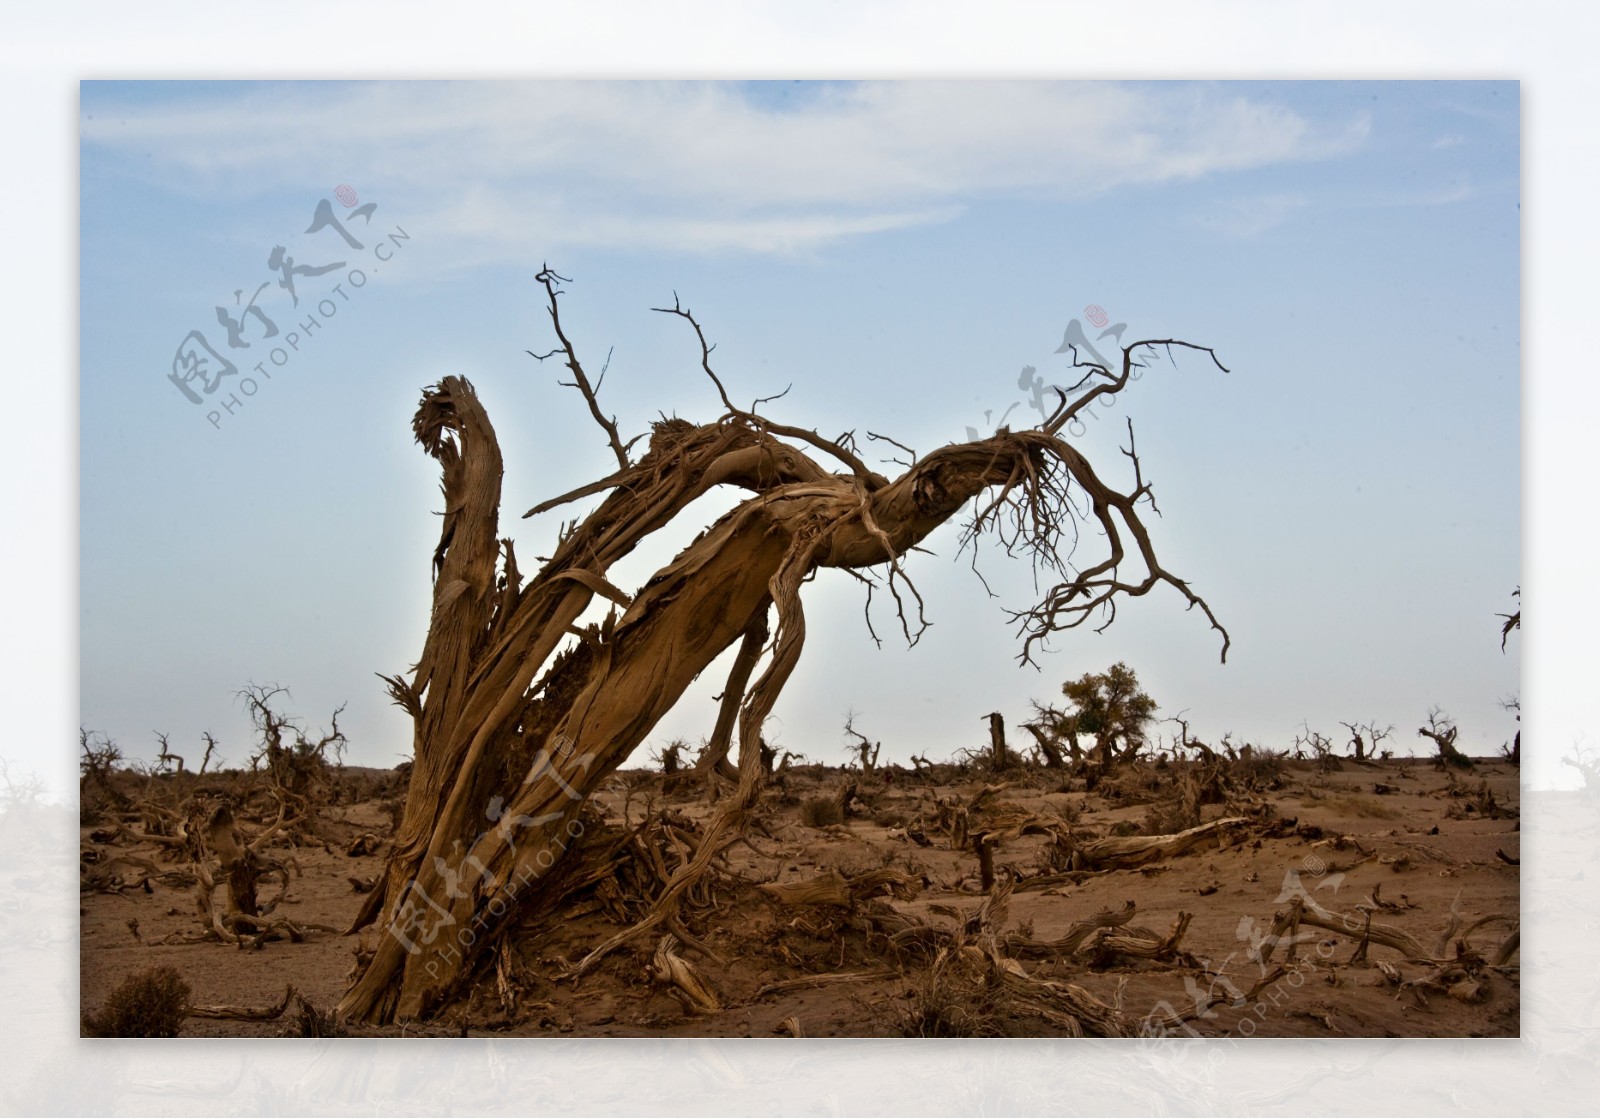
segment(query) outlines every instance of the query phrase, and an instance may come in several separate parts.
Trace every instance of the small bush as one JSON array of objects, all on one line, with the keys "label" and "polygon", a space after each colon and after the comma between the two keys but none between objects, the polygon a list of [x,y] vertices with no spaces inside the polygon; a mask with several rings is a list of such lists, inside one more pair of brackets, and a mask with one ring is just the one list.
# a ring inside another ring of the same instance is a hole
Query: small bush
[{"label": "small bush", "polygon": [[843,823],[842,807],[837,799],[822,797],[808,797],[801,803],[801,820],[806,826],[817,828]]},{"label": "small bush", "polygon": [[1003,1036],[999,1010],[995,1003],[995,993],[980,978],[947,957],[935,963],[912,990],[908,1004],[899,1011],[897,1025],[902,1036],[917,1038],[989,1037]]},{"label": "small bush", "polygon": [[177,1037],[187,1011],[191,989],[173,967],[162,966],[131,975],[117,987],[97,1014],[85,1015],[82,1021],[82,1035],[88,1037]]},{"label": "small bush", "polygon": [[340,1038],[350,1036],[343,1022],[333,1010],[322,1011],[302,996],[297,994],[297,1011],[281,1035],[287,1037],[318,1038]]},{"label": "small bush", "polygon": [[1201,822],[1198,809],[1194,804],[1180,800],[1168,800],[1149,807],[1137,833],[1147,836],[1162,836],[1174,834],[1196,826]]}]

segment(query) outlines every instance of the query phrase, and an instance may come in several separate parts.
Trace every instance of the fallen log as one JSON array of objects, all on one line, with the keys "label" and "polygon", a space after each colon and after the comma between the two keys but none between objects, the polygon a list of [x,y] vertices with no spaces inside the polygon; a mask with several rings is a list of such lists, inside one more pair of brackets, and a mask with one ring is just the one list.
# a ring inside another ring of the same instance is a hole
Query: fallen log
[{"label": "fallen log", "polygon": [[822,904],[848,907],[887,892],[896,899],[909,900],[920,892],[920,883],[903,872],[885,866],[846,879],[837,869],[830,868],[810,879],[787,883],[766,883],[758,887],[782,905],[813,905]]},{"label": "fallen log", "polygon": [[1249,826],[1251,822],[1247,817],[1228,817],[1197,826],[1174,834],[1142,837],[1111,837],[1087,842],[1078,847],[1078,854],[1086,867],[1097,869],[1130,869],[1182,854],[1201,845],[1209,839],[1222,836],[1230,829]]},{"label": "fallen log", "polygon": [[847,907],[852,903],[848,881],[836,870],[831,868],[808,880],[786,883],[765,883],[759,887],[782,905],[808,905],[825,904]]},{"label": "fallen log", "polygon": [[1409,958],[1427,960],[1435,958],[1411,935],[1393,926],[1368,921],[1369,914],[1359,917],[1306,907],[1300,898],[1293,898],[1287,914],[1278,914],[1262,950],[1261,963],[1270,962],[1278,943],[1287,943],[1287,957],[1293,959],[1297,927],[1302,924],[1338,933],[1361,941],[1393,948]]},{"label": "fallen log", "polygon": [[278,1004],[255,1008],[227,1004],[186,1007],[185,1014],[189,1017],[249,1021],[270,1021],[281,1017],[296,992],[292,985],[287,985],[282,999]]},{"label": "fallen log", "polygon": [[860,982],[898,978],[902,973],[895,969],[886,968],[862,972],[844,972],[807,976],[765,984],[756,991],[756,998],[798,990],[802,990],[839,983]]},{"label": "fallen log", "polygon": [[1072,956],[1091,935],[1104,928],[1114,928],[1126,925],[1136,913],[1136,903],[1130,899],[1118,910],[1104,910],[1072,925],[1064,936],[1054,941],[1040,941],[1014,934],[1006,937],[1004,943],[1007,952],[1022,959],[1045,959]]}]

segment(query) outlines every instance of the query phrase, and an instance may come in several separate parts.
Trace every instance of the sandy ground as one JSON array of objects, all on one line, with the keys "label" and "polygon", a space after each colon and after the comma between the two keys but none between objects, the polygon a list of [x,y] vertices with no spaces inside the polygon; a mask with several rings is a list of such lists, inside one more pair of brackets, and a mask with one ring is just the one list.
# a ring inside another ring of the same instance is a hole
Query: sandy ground
[{"label": "sandy ground", "polygon": [[[1033,977],[1075,984],[1132,1017],[1193,1010],[1206,992],[1222,1001],[1180,1027],[1204,1036],[1518,1036],[1520,955],[1498,968],[1479,967],[1470,991],[1402,986],[1434,970],[1376,943],[1357,959],[1362,907],[1432,948],[1459,907],[1461,930],[1500,914],[1468,935],[1465,951],[1490,959],[1520,914],[1518,771],[1495,760],[1458,775],[1411,758],[1322,770],[1307,762],[1288,762],[1279,787],[1261,793],[1280,821],[1276,830],[1251,829],[1146,867],[1069,876],[1050,863],[1049,835],[1007,836],[996,851],[997,875],[1015,883],[1003,926],[991,931],[1053,940],[1093,913],[1136,903],[1135,924],[1164,936],[1181,913],[1192,914],[1177,958],[1146,960],[1115,954],[1026,961]],[[712,957],[680,948],[722,1006],[715,1013],[691,1013],[647,971],[655,938],[623,947],[577,984],[565,977],[571,962],[621,926],[596,899],[576,894],[554,919],[515,938],[518,988],[510,1002],[497,992],[492,970],[442,1018],[375,1029],[351,1026],[355,1035],[774,1036],[895,1036],[931,1032],[1040,1036],[1071,1032],[1058,1024],[939,984],[928,962],[893,953],[843,906],[780,904],[759,886],[890,867],[921,885],[916,898],[875,902],[947,929],[960,925],[983,902],[977,857],[934,828],[940,800],[969,802],[987,782],[1005,783],[972,812],[973,827],[1027,817],[1059,818],[1084,840],[1140,830],[1174,792],[1174,773],[1145,765],[1093,793],[1054,770],[1026,769],[995,775],[937,767],[931,775],[897,769],[872,776],[806,766],[766,792],[752,843],[732,846],[717,876],[713,904],[689,909],[685,924]],[[278,1002],[288,984],[321,1010],[334,1007],[350,981],[359,937],[313,932],[302,942],[273,941],[254,951],[202,939],[193,886],[181,883],[185,863],[161,846],[105,836],[103,819],[81,828],[81,1009],[97,1009],[123,977],[157,964],[172,965],[192,988],[192,1003],[264,1006]],[[275,915],[299,922],[347,928],[363,902],[350,880],[379,877],[389,848],[351,857],[345,847],[363,832],[388,838],[386,795],[320,809],[315,840],[268,851],[299,866]],[[1325,911],[1348,917],[1354,937],[1304,927],[1285,975],[1251,1001],[1239,997],[1269,970],[1251,952],[1297,893]],[[609,825],[638,824],[646,812],[669,810],[692,826],[711,810],[702,789],[660,794],[660,775],[620,773],[597,799]],[[279,1036],[296,1030],[293,1011],[265,1023],[188,1018],[183,1036]],[[859,784],[859,801],[841,823],[812,827],[801,821],[807,799],[836,796],[851,781]],[[808,977],[889,971],[883,976],[769,994],[763,985]],[[111,861],[124,854],[153,865],[162,875]],[[1227,806],[1201,807],[1203,820],[1218,818]]]}]

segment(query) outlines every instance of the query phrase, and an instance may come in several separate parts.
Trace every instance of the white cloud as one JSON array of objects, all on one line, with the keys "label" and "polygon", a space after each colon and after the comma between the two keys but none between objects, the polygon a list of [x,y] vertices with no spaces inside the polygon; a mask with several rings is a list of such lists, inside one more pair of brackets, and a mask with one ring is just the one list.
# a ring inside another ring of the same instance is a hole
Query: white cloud
[{"label": "white cloud", "polygon": [[990,193],[1083,197],[1126,185],[1157,183],[1338,154],[1362,142],[1366,125],[1322,129],[1283,107],[1233,94],[1218,86],[997,82],[892,82],[831,85],[810,90],[799,108],[772,107],[732,83],[495,82],[258,85],[232,94],[210,85],[156,104],[107,106],[92,89],[84,102],[102,110],[82,123],[85,150],[139,155],[146,169],[177,189],[253,192],[322,183],[335,166],[354,179],[426,201],[435,227],[453,230],[483,254],[520,259],[529,240],[796,253],[844,237],[951,218],[963,203]]}]

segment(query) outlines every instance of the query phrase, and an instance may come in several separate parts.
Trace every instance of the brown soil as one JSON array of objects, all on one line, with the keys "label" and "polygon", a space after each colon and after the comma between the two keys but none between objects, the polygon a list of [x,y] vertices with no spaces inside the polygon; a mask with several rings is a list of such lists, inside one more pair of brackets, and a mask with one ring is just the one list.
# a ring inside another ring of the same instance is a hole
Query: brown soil
[{"label": "brown soil", "polygon": [[[466,997],[429,1022],[348,1031],[357,1035],[774,1036],[799,1028],[806,1037],[942,1033],[1056,1037],[1072,1029],[1008,1000],[1000,989],[951,964],[978,959],[1007,935],[1051,942],[1094,913],[1136,903],[1132,924],[1164,938],[1182,912],[1193,915],[1174,951],[1152,960],[1108,950],[1021,960],[1026,976],[1073,983],[1136,1021],[1154,1013],[1194,1011],[1200,993],[1222,999],[1174,1030],[1210,1036],[1518,1036],[1520,956],[1489,966],[1519,914],[1518,770],[1494,760],[1448,774],[1422,758],[1325,769],[1292,760],[1253,794],[1254,821],[1190,852],[1135,869],[1068,873],[1054,834],[1004,835],[994,853],[995,876],[1014,887],[1002,922],[979,929],[969,920],[983,903],[978,856],[940,829],[940,800],[969,804],[987,782],[1005,784],[970,810],[969,835],[1031,819],[1061,820],[1079,843],[1119,834],[1158,834],[1182,829],[1181,767],[1138,763],[1091,791],[1061,771],[1020,768],[996,775],[950,765],[872,774],[810,766],[787,771],[767,790],[749,843],[738,842],[684,910],[685,930],[701,944],[677,948],[722,1009],[693,1014],[651,968],[657,935],[623,946],[575,983],[571,966],[639,911],[600,887],[573,892],[556,912],[509,936],[500,967],[483,969]],[[81,997],[85,1012],[101,1006],[124,976],[158,965],[174,966],[191,986],[193,1004],[272,1005],[290,985],[317,1009],[331,1010],[346,989],[361,937],[315,932],[251,949],[204,939],[182,851],[108,832],[110,812],[82,826]],[[349,927],[364,900],[350,882],[382,874],[397,783],[390,775],[348,770],[341,797],[265,853],[299,867],[274,915],[298,924]],[[663,795],[660,774],[620,772],[597,799],[596,842],[664,814],[686,833],[711,811],[705,788],[688,784]],[[911,899],[884,896],[847,905],[779,903],[760,884],[801,882],[835,870],[847,879],[882,867],[899,871],[920,891]],[[1471,976],[1409,987],[1437,969],[1376,942],[1356,961],[1363,907],[1434,952],[1458,898],[1461,931],[1484,917],[1505,916],[1446,942],[1440,957],[1465,959]],[[1269,965],[1250,954],[1297,894],[1350,922],[1351,936],[1302,924],[1293,961],[1279,944]],[[863,915],[887,908],[943,931],[946,959],[899,950]],[[300,1028],[295,1005],[272,1022],[188,1018],[184,1036],[278,1036]],[[841,823],[813,827],[813,798],[835,798],[852,781],[860,793]],[[1273,967],[1287,963],[1287,973],[1250,1002],[1240,996]],[[869,975],[765,994],[766,984],[843,975]],[[346,854],[364,832],[386,840],[374,854]],[[1199,805],[1202,822],[1240,811],[1232,803]],[[246,838],[262,827],[242,817]]]}]

